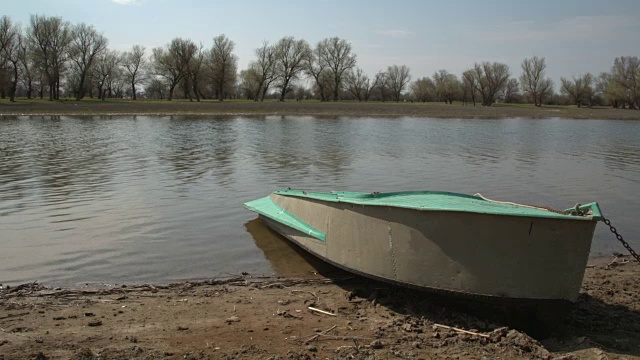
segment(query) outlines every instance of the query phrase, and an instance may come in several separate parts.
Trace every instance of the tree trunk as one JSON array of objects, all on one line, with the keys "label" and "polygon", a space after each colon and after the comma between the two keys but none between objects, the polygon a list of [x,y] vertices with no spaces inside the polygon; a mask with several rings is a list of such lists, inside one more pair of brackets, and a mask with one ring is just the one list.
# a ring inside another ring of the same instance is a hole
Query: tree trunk
[{"label": "tree trunk", "polygon": [[201,98],[201,96],[198,90],[198,84],[197,79],[194,78],[192,82],[193,82],[193,91],[195,95],[197,103],[198,102],[200,102]]},{"label": "tree trunk", "polygon": [[135,100],[136,100],[136,94],[135,81],[132,81],[131,85],[132,87],[132,99]]},{"label": "tree trunk", "polygon": [[173,93],[176,85],[177,85],[177,82],[174,82],[170,84],[169,92],[167,97],[167,101],[172,101],[173,97]]},{"label": "tree trunk", "polygon": [[84,91],[85,73],[84,71],[81,75],[80,80],[78,91],[76,97],[76,101],[77,101],[81,100],[84,96]]},{"label": "tree trunk", "polygon": [[15,63],[13,64],[14,70],[14,79],[11,85],[10,94],[10,100],[11,102],[15,102],[15,95],[17,87],[18,79],[18,68],[17,63]]},{"label": "tree trunk", "polygon": [[283,102],[285,101],[286,90],[288,86],[289,80],[290,79],[285,78],[283,86],[281,91],[280,100],[278,101]]},{"label": "tree trunk", "polygon": [[224,99],[224,90],[226,66],[223,63],[223,66],[221,70],[221,74],[219,88],[219,101],[223,101]]},{"label": "tree trunk", "polygon": [[261,92],[265,81],[264,82],[264,78],[260,83],[258,87],[257,91],[254,98],[257,102],[260,97]]},{"label": "tree trunk", "polygon": [[267,91],[268,89],[268,87],[265,87],[262,92],[262,95],[260,101],[263,102]]}]

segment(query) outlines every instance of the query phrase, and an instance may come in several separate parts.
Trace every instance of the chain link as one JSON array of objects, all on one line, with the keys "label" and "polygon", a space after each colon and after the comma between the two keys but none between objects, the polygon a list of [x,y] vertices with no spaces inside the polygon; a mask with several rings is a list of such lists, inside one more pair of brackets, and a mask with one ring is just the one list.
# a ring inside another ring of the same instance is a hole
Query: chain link
[{"label": "chain link", "polygon": [[609,226],[610,230],[616,237],[635,259],[636,261],[640,263],[640,255],[637,254],[623,238],[617,231],[615,227],[611,225],[611,223],[609,219],[603,218],[603,222],[607,225]]}]

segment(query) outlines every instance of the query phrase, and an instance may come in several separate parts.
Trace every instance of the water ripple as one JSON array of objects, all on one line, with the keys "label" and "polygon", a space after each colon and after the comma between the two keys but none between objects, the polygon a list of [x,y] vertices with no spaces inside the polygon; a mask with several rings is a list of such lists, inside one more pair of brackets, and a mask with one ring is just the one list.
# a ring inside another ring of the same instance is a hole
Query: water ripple
[{"label": "water ripple", "polygon": [[[384,191],[428,189],[471,193],[480,192],[491,198],[561,207],[596,200],[637,248],[640,231],[635,225],[635,215],[640,209],[640,163],[640,123],[624,121],[532,120],[521,119],[477,120],[404,118],[390,119],[376,118],[250,117],[25,117],[15,120],[0,120],[0,207],[0,277],[4,282],[38,280],[64,284],[87,282],[123,283],[141,281],[163,282],[245,271],[267,273],[289,267],[276,264],[283,258],[268,250],[259,225],[244,226],[256,217],[240,205],[282,187],[322,190]],[[594,236],[593,254],[622,250],[600,226]]]}]

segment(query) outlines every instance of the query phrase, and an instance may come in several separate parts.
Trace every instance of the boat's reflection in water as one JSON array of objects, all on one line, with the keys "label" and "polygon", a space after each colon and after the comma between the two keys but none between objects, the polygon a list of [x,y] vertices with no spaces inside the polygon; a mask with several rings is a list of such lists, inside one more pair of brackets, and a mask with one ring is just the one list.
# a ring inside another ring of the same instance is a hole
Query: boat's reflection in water
[{"label": "boat's reflection in water", "polygon": [[347,273],[321,260],[295,245],[285,238],[271,229],[259,218],[248,221],[244,224],[247,231],[253,238],[258,248],[263,252],[265,257],[269,262],[276,276],[291,277],[344,277]]}]

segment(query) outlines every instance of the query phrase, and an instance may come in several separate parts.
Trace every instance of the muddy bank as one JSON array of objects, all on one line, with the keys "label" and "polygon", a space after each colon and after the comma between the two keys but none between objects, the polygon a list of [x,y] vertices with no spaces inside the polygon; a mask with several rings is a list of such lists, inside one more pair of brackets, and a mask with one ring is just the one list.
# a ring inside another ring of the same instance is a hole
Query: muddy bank
[{"label": "muddy bank", "polygon": [[587,269],[580,298],[553,328],[513,324],[509,319],[519,316],[487,309],[470,301],[452,303],[450,298],[392,286],[343,273],[331,278],[314,275],[300,279],[259,278],[248,274],[230,279],[180,283],[163,286],[143,285],[112,288],[74,289],[49,288],[38,284],[28,284],[0,290],[0,359],[326,359],[446,358],[561,359],[625,359],[640,358],[640,266],[622,256],[609,266],[612,258],[593,260]]},{"label": "muddy bank", "polygon": [[57,115],[80,116],[86,115],[119,116],[149,115],[154,116],[183,115],[218,115],[241,116],[245,115],[278,116],[292,115],[297,116],[351,116],[356,117],[379,116],[387,117],[402,116],[442,118],[484,118],[488,119],[521,117],[537,119],[542,118],[554,118],[640,120],[640,111],[616,109],[607,107],[579,108],[572,106],[547,106],[538,108],[531,105],[513,104],[497,104],[491,107],[475,106],[464,106],[458,103],[451,105],[438,103],[350,102],[330,102],[304,101],[300,102],[292,101],[285,102],[269,101],[262,102],[242,101],[217,101],[207,100],[200,102],[191,102],[183,100],[166,101],[152,100],[116,100],[100,101],[88,99],[80,101],[65,100],[55,101],[18,99],[15,103],[0,100],[0,116],[35,115]]}]

